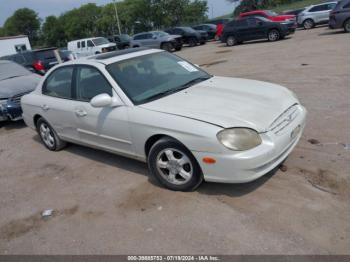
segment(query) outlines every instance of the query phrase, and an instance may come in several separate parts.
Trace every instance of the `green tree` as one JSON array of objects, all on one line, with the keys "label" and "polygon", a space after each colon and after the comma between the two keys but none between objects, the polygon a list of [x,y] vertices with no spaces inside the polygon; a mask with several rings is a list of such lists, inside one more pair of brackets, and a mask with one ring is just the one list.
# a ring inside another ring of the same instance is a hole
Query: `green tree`
[{"label": "green tree", "polygon": [[54,16],[51,16],[47,17],[42,27],[42,40],[46,46],[55,46],[60,47],[66,45],[66,36],[61,22],[60,19]]},{"label": "green tree", "polygon": [[31,41],[36,41],[40,27],[40,20],[37,13],[34,11],[28,8],[21,8],[23,9],[18,9],[14,14],[5,21],[4,28],[4,33],[7,35],[18,35],[23,34],[28,36]]}]

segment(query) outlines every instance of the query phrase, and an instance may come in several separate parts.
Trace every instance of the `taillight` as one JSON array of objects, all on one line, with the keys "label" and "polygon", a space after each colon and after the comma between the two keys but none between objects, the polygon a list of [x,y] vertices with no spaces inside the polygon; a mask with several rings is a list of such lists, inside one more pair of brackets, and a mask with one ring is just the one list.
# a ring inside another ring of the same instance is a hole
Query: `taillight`
[{"label": "taillight", "polygon": [[41,61],[39,60],[40,61],[36,61],[33,63],[33,67],[38,71],[44,71],[45,69],[45,68]]}]

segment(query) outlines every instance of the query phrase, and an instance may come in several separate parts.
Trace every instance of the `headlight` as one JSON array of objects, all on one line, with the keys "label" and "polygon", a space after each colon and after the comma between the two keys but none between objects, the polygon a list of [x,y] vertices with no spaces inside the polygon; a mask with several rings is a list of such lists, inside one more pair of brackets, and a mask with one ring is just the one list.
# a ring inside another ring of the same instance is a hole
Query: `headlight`
[{"label": "headlight", "polygon": [[261,144],[262,142],[260,135],[254,130],[247,128],[234,128],[230,129],[226,129],[222,131],[220,131],[217,135],[218,140],[226,147],[231,150],[236,151],[243,151],[251,149]]}]

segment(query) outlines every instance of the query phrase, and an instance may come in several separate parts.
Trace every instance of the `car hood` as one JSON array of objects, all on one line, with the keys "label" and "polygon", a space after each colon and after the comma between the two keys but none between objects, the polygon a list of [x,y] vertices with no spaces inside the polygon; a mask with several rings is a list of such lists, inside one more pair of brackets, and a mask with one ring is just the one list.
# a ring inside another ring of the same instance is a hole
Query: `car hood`
[{"label": "car hood", "polygon": [[12,97],[16,95],[30,92],[34,90],[38,84],[42,77],[36,74],[29,74],[31,75],[22,76],[4,80],[0,81],[0,99],[3,99]]},{"label": "car hood", "polygon": [[176,115],[210,123],[224,128],[237,127],[246,127],[251,128],[259,132],[266,132],[272,123],[286,110],[294,104],[298,103],[298,100],[293,96],[291,91],[281,86],[269,83],[251,80],[222,77],[214,77],[210,79],[193,86],[185,90],[140,106],[145,109],[165,113]]}]

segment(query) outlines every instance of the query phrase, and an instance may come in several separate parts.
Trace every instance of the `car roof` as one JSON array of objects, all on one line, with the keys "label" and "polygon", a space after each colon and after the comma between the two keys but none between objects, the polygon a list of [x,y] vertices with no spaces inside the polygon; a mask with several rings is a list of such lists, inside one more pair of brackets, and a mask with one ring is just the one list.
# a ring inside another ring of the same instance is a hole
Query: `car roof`
[{"label": "car roof", "polygon": [[164,50],[156,49],[151,49],[140,47],[142,48],[133,48],[106,53],[88,57],[76,59],[62,64],[60,65],[64,65],[85,64],[83,63],[90,64],[95,64],[95,63],[107,65],[117,62],[137,57],[150,54],[164,52]]},{"label": "car roof", "polygon": [[313,6],[318,6],[327,4],[338,3],[338,1],[327,1],[325,2],[324,2],[312,5],[308,6],[308,8],[315,7]]}]

